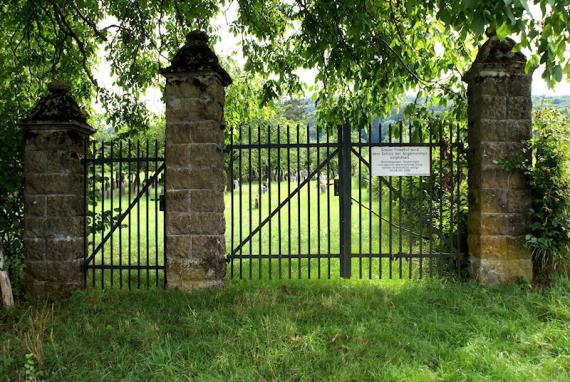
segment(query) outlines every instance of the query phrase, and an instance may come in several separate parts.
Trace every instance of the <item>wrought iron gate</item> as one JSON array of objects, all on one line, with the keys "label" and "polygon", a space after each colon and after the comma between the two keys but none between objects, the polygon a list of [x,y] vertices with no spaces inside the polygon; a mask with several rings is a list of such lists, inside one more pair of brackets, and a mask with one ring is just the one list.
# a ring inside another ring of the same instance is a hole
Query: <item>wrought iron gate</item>
[{"label": "wrought iron gate", "polygon": [[[346,278],[354,277],[407,278],[430,276],[437,270],[455,268],[461,258],[461,225],[465,202],[459,185],[465,178],[462,166],[464,159],[458,126],[439,122],[427,126],[400,123],[355,130],[346,125],[333,129],[320,129],[308,126],[282,127],[278,126],[232,131],[226,158],[228,181],[227,247],[228,277],[233,278],[330,278],[337,275]],[[370,159],[373,147],[429,147],[430,175],[418,177],[390,176],[371,176]]]},{"label": "wrought iron gate", "polygon": [[164,175],[165,164],[157,141],[133,142],[129,141],[93,142],[85,148],[84,173],[88,180],[85,187],[86,215],[84,261],[84,282],[86,287],[141,287],[162,286],[166,283],[164,249],[164,214],[161,207],[161,194],[164,189]]}]

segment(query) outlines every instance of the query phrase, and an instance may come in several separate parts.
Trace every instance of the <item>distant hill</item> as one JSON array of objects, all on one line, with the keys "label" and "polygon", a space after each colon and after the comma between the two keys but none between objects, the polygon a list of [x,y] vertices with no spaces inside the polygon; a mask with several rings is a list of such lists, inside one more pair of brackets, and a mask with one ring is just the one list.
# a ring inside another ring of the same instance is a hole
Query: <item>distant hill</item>
[{"label": "distant hill", "polygon": [[559,109],[564,112],[570,113],[570,95],[565,95],[561,96],[533,96],[532,98],[533,104],[533,108],[540,109],[546,107],[551,107]]}]

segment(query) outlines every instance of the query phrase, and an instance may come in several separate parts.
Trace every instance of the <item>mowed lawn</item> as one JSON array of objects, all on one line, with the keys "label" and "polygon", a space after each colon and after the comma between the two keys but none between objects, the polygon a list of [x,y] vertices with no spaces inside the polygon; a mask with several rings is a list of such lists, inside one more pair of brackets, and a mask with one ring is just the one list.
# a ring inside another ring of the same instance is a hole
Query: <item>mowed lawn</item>
[{"label": "mowed lawn", "polygon": [[335,380],[342,381],[570,381],[570,281],[557,281],[551,290],[533,291],[523,284],[504,289],[484,288],[472,284],[431,279],[383,282],[363,280],[277,281],[228,282],[226,288],[187,295],[169,290],[89,290],[75,294],[71,299],[48,305],[38,303],[21,305],[10,314],[2,313],[0,323],[0,381],[31,380],[34,373],[44,380],[61,381],[226,381],[280,380],[289,381]]},{"label": "mowed lawn", "polygon": [[[332,183],[326,192],[319,192],[318,181],[314,180],[288,201],[289,192],[295,189],[296,183],[272,182],[271,191],[263,194],[257,208],[255,200],[258,191],[258,182],[246,183],[232,192],[225,193],[226,253],[244,243],[234,254],[233,262],[228,263],[227,274],[229,278],[263,279],[278,278],[334,278],[339,276],[340,230],[339,197],[334,195]],[[432,231],[440,229],[437,218],[431,232],[427,224],[411,226],[406,221],[405,212],[409,207],[407,190],[403,190],[404,198],[390,203],[388,187],[383,187],[382,198],[374,194],[370,200],[368,187],[358,188],[357,180],[353,178],[352,231],[353,278],[419,278],[435,273],[442,263],[437,261],[437,253],[447,245]],[[95,258],[95,263],[109,265],[148,264],[152,270],[139,269],[129,272],[89,270],[88,284],[98,288],[102,285],[117,287],[130,285],[134,288],[165,284],[162,271],[151,267],[164,265],[164,213],[159,211],[157,199],[161,192],[152,188],[148,200],[144,197],[122,222],[122,228],[116,230]],[[416,257],[411,260],[397,256],[391,260],[386,258],[380,262],[376,256],[380,254],[423,253],[423,258]],[[108,227],[106,232],[88,236],[90,254],[108,232]],[[116,194],[113,203],[105,199],[105,210],[119,208],[119,198]],[[123,197],[121,204],[123,211],[129,204],[128,197]],[[272,211],[277,211],[270,220],[263,224]],[[434,200],[433,212],[437,214],[437,204]],[[399,183],[394,180],[393,188],[398,189]],[[319,260],[315,257],[319,254],[326,257]],[[420,209],[416,202],[411,208]],[[417,235],[421,230],[423,239]],[[430,247],[435,256],[430,256]],[[261,222],[262,228],[256,231]],[[282,202],[282,209],[277,208]],[[271,261],[266,257],[273,256]]]}]

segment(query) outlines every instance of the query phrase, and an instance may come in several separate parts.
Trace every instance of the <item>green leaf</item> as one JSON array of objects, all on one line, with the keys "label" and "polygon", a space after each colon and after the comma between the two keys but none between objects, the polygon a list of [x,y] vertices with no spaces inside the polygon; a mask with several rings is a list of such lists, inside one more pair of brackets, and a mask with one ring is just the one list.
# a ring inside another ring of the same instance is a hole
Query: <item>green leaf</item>
[{"label": "green leaf", "polygon": [[553,74],[554,78],[556,82],[561,82],[563,77],[563,71],[561,66],[557,65],[554,67]]},{"label": "green leaf", "polygon": [[478,35],[482,35],[484,31],[485,26],[485,22],[484,19],[477,15],[476,15],[473,21],[472,26],[472,30]]}]

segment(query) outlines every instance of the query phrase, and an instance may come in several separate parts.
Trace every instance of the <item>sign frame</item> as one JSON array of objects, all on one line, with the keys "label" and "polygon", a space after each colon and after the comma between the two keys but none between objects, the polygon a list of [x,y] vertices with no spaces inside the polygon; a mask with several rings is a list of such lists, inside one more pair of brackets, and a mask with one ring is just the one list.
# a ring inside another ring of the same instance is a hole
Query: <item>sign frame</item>
[{"label": "sign frame", "polygon": [[[370,169],[372,176],[389,177],[389,176],[400,177],[432,177],[432,145],[382,145],[380,146],[375,146],[371,148]],[[427,161],[420,162],[419,160],[415,162],[421,164],[425,171],[419,169],[415,169],[407,172],[397,171],[390,172],[386,168],[382,168],[383,161],[380,159],[373,160],[374,157],[382,156],[382,151],[387,149],[404,152],[410,149],[423,149],[420,155],[424,156],[428,156]],[[427,169],[424,168],[427,164]]]}]

